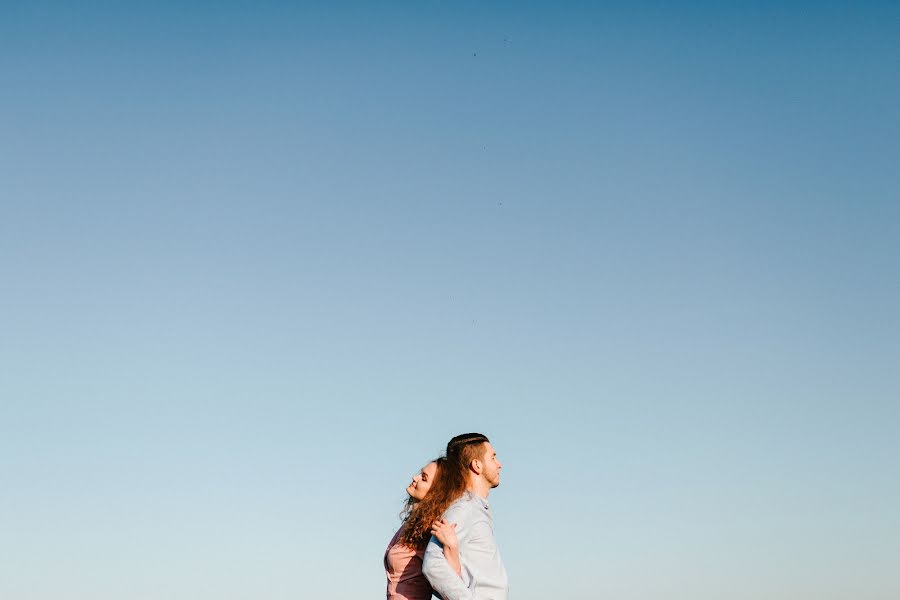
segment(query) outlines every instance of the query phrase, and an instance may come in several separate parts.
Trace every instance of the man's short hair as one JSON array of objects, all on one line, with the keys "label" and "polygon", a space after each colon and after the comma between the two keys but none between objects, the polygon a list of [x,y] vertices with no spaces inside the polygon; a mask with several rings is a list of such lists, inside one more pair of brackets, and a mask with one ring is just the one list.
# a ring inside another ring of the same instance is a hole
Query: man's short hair
[{"label": "man's short hair", "polygon": [[447,445],[446,454],[449,464],[453,466],[457,471],[462,479],[470,467],[473,460],[482,460],[484,456],[483,444],[489,443],[489,439],[485,435],[478,433],[467,433],[456,436],[450,440]]},{"label": "man's short hair", "polygon": [[478,433],[465,433],[454,437],[447,443],[446,453],[448,457],[453,453],[457,453],[464,447],[473,444],[482,444],[490,441],[485,435]]}]

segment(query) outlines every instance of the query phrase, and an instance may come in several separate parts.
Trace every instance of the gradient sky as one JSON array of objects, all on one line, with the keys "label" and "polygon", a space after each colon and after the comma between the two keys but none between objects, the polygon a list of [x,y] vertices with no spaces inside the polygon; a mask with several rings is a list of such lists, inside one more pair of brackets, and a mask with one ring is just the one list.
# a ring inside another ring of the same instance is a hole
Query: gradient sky
[{"label": "gradient sky", "polygon": [[411,475],[457,433],[480,430],[491,437],[504,465],[502,485],[490,495],[514,600],[555,598],[641,600],[894,600],[900,596],[900,26],[898,3],[553,3],[436,0],[412,2],[0,2],[0,597],[11,600],[215,600],[383,597],[382,559]]}]

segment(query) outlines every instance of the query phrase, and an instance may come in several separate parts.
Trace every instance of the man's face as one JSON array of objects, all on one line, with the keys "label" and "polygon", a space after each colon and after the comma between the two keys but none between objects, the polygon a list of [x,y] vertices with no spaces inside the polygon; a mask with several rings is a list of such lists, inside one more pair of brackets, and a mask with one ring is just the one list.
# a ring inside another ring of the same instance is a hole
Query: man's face
[{"label": "man's face", "polygon": [[496,452],[490,443],[486,441],[485,446],[485,454],[481,461],[483,466],[482,475],[492,488],[498,487],[500,483],[500,472],[502,465],[498,459]]}]

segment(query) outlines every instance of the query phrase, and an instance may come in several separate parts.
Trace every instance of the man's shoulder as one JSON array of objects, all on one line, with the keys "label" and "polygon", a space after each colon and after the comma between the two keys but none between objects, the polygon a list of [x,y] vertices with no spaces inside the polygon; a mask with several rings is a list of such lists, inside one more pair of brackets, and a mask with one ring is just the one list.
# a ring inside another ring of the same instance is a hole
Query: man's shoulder
[{"label": "man's shoulder", "polygon": [[478,514],[480,505],[474,497],[468,492],[467,492],[452,503],[446,510],[444,514],[445,517],[454,516],[461,516],[471,514]]}]

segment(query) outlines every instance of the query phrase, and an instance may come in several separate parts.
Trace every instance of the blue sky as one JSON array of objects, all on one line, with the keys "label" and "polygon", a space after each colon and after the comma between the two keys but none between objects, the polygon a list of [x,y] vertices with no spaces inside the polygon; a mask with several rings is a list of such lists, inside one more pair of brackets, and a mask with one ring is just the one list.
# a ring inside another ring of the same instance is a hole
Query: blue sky
[{"label": "blue sky", "polygon": [[382,552],[395,528],[408,478],[458,432],[488,433],[504,462],[503,483],[491,497],[514,598],[722,599],[895,598],[900,594],[900,480],[900,312],[900,69],[900,11],[889,3],[547,3],[509,2],[273,3],[1,3],[0,14],[0,426],[0,596],[19,599],[376,598],[383,592]]}]

